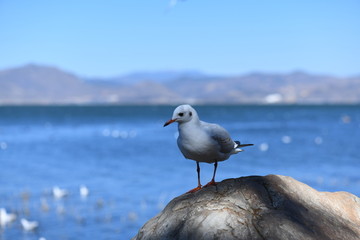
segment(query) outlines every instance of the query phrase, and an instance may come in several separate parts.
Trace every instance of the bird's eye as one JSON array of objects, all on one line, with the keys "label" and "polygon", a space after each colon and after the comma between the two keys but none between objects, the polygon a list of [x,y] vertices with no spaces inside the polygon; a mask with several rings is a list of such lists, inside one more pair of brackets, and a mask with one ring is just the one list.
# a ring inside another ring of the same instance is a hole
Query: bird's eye
[{"label": "bird's eye", "polygon": [[189,112],[189,116],[192,116],[192,112]]},{"label": "bird's eye", "polygon": [[184,112],[183,114],[182,112],[177,115],[181,117],[184,115]]}]

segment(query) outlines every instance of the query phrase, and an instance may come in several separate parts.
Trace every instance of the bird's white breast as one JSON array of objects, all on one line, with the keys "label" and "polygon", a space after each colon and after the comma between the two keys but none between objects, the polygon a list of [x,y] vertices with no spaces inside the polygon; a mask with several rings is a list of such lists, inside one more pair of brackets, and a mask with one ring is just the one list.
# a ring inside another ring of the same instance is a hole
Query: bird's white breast
[{"label": "bird's white breast", "polygon": [[190,126],[184,124],[179,127],[179,135],[177,143],[179,148],[183,154],[186,158],[201,162],[206,162],[211,163],[216,161],[220,161],[224,160],[228,158],[222,154],[219,154],[218,147],[215,140],[208,135],[203,129]]}]

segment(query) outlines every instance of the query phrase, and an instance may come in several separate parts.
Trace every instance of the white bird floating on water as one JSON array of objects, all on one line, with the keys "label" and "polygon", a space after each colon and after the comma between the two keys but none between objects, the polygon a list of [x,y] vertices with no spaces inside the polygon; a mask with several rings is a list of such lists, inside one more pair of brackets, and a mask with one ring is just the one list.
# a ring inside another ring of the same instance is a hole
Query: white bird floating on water
[{"label": "white bird floating on water", "polygon": [[251,146],[254,144],[242,144],[238,141],[233,141],[227,131],[222,127],[216,124],[208,123],[200,120],[196,111],[189,105],[180,105],[174,110],[172,118],[164,124],[164,127],[174,122],[178,122],[178,127],[179,135],[177,141],[178,146],[185,158],[196,161],[198,177],[198,186],[188,192],[195,192],[200,189],[202,186],[200,182],[200,169],[199,162],[214,163],[213,179],[203,187],[205,187],[216,184],[215,180],[215,176],[218,162],[226,160],[233,154],[243,151],[241,147]]},{"label": "white bird floating on water", "polygon": [[4,227],[10,223],[16,220],[17,217],[16,214],[12,213],[7,213],[6,209],[4,208],[0,208],[0,226],[3,227]]},{"label": "white bird floating on water", "polygon": [[24,230],[27,231],[33,231],[38,228],[39,224],[37,221],[30,221],[24,218],[21,219],[21,224]]},{"label": "white bird floating on water", "polygon": [[89,195],[89,190],[85,185],[81,185],[79,191],[80,189],[80,193],[81,197],[85,198],[86,197]]},{"label": "white bird floating on water", "polygon": [[56,186],[54,187],[53,188],[53,194],[55,198],[60,199],[66,197],[68,195],[68,191],[64,189],[62,189],[57,186]]}]

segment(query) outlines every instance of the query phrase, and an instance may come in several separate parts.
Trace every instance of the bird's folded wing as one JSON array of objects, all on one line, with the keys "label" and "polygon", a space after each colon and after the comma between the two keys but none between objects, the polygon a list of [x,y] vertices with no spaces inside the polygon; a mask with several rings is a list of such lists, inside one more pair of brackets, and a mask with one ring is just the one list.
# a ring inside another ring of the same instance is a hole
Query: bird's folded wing
[{"label": "bird's folded wing", "polygon": [[234,143],[229,134],[224,128],[216,124],[204,123],[203,124],[204,128],[209,135],[210,135],[212,139],[216,141],[219,146],[219,151],[223,153],[230,153],[234,148]]}]

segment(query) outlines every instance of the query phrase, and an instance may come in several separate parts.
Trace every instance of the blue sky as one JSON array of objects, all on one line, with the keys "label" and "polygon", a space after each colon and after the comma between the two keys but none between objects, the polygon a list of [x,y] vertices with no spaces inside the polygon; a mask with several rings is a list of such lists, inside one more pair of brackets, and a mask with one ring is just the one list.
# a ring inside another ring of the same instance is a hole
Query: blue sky
[{"label": "blue sky", "polygon": [[285,73],[300,70],[316,73],[334,74],[340,76],[360,75],[360,1],[356,0],[272,0],[188,0],[184,1],[164,0],[60,0],[53,1],[43,0],[0,0],[0,69],[32,63],[56,66],[83,76],[109,77],[139,71],[180,70],[197,70],[212,74],[242,74],[257,71]]}]

